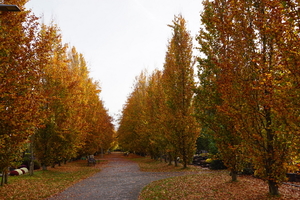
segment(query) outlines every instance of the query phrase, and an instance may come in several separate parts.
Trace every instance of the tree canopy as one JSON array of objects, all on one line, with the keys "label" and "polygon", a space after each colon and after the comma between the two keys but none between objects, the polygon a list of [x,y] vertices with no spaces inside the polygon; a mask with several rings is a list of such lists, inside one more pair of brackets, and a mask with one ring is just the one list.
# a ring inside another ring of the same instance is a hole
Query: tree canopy
[{"label": "tree canopy", "polygon": [[[6,175],[8,167],[18,165],[14,161],[19,161],[22,154],[26,149],[28,143],[33,142],[35,147],[35,154],[45,167],[63,161],[83,155],[96,153],[101,148],[108,150],[113,140],[114,129],[112,120],[99,97],[101,91],[98,83],[89,78],[89,72],[83,55],[78,53],[75,48],[70,49],[67,44],[63,44],[59,28],[54,24],[47,25],[39,23],[39,19],[24,7],[27,0],[8,0],[3,3],[18,5],[22,12],[2,12],[0,16],[0,116],[0,170],[4,175],[1,183],[7,183]],[[91,149],[91,145],[96,147]],[[91,129],[93,133],[90,135]]]}]

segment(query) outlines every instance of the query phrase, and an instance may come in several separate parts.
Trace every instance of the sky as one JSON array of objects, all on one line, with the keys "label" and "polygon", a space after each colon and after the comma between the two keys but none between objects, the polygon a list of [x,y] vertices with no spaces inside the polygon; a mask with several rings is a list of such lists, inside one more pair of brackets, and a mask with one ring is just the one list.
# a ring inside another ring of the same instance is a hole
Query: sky
[{"label": "sky", "polygon": [[128,96],[132,91],[135,78],[145,69],[150,73],[155,69],[163,69],[163,65],[168,43],[172,35],[172,29],[166,25],[171,24],[175,15],[181,14],[187,22],[187,28],[190,32],[192,37],[196,36],[200,28],[200,13],[202,10],[202,0],[84,0],[30,0],[26,5],[26,9],[31,9],[36,16],[41,17],[41,22],[49,25],[52,21],[57,24],[61,31],[63,42],[75,47],[79,53],[82,53],[87,63],[92,78],[100,83],[101,91],[100,97],[109,113],[114,118],[118,118],[126,101]]}]

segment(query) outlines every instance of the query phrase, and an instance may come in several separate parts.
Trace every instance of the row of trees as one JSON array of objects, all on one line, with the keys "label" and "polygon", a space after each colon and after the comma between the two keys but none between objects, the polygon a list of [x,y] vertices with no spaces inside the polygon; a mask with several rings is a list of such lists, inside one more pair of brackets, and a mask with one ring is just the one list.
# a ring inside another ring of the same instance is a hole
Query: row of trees
[{"label": "row of trees", "polygon": [[193,113],[193,107],[191,103],[193,95],[194,79],[192,52],[192,39],[189,33],[186,29],[186,21],[180,16],[174,18],[174,24],[170,26],[173,30],[173,36],[169,43],[163,71],[156,70],[152,75],[148,76],[143,72],[137,79],[133,91],[128,98],[126,105],[124,107],[118,131],[118,137],[119,145],[128,150],[137,152],[150,154],[153,158],[157,158],[163,155],[168,155],[170,161],[172,160],[177,161],[176,157],[181,157],[185,168],[193,156],[195,148],[195,142],[197,138],[196,126],[196,122],[191,113]]},{"label": "row of trees", "polygon": [[201,29],[197,39],[200,45],[200,52],[206,55],[199,59],[199,75],[200,85],[196,93],[197,116],[203,127],[208,127],[211,133],[215,137],[221,156],[234,175],[243,168],[245,164],[250,162],[256,171],[256,175],[268,181],[270,193],[277,195],[280,182],[285,180],[287,168],[299,153],[299,97],[300,93],[299,80],[300,53],[299,12],[299,1],[265,0],[258,1],[254,0],[240,1],[216,0],[214,1],[205,1],[202,16],[203,29]]},{"label": "row of trees", "polygon": [[35,155],[45,168],[56,162],[61,162],[80,155],[93,154],[101,149],[108,149],[113,139],[114,129],[112,120],[99,97],[100,91],[99,85],[91,79],[83,55],[78,53],[75,48],[69,48],[68,45],[62,43],[62,39],[58,28],[53,24],[47,26],[38,22],[38,18],[23,8],[27,0],[8,0],[4,3],[18,5],[22,11],[17,13],[3,12],[0,16],[0,91],[0,169],[5,175],[9,166],[13,166],[13,162],[20,160],[20,156],[30,142],[33,144]]},{"label": "row of trees", "polygon": [[300,76],[300,27],[299,0],[207,0],[203,3],[204,9],[201,15],[202,27],[197,38],[199,45],[198,70],[199,83],[194,91],[194,99],[192,94],[193,84],[192,73],[191,48],[190,37],[185,38],[186,31],[182,31],[184,26],[180,22],[184,20],[180,17],[175,19],[173,37],[170,41],[163,72],[156,71],[148,79],[143,73],[139,78],[133,92],[129,97],[120,122],[119,136],[121,145],[132,150],[150,153],[158,153],[172,152],[175,156],[179,155],[184,159],[185,152],[191,156],[197,134],[194,119],[198,121],[203,134],[212,136],[217,147],[220,157],[231,171],[232,179],[236,181],[236,174],[250,163],[255,170],[255,174],[268,182],[270,194],[277,195],[280,183],[286,179],[286,173],[299,154],[300,90],[299,84]]}]

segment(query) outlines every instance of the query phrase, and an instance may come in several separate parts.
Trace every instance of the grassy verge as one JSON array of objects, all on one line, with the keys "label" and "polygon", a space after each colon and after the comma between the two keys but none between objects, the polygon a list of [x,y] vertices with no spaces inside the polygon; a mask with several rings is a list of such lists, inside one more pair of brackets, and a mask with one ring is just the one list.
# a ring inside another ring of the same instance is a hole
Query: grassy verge
[{"label": "grassy verge", "polygon": [[55,194],[64,190],[75,183],[92,175],[100,171],[100,167],[101,163],[96,165],[96,167],[92,166],[87,166],[87,161],[80,160],[72,162],[66,164],[55,168],[50,168],[45,171],[35,171],[33,176],[26,174],[19,176],[9,177],[9,184],[5,185],[2,188],[0,185],[0,199],[12,199],[16,200],[23,199],[32,199],[30,200],[43,199],[49,197],[54,194]]},{"label": "grassy verge", "polygon": [[[279,189],[281,196],[277,197],[271,197],[268,193],[268,185],[262,180],[249,176],[239,176],[237,182],[231,182],[231,178],[227,170],[215,171],[206,171],[207,173],[200,173],[204,171],[196,167],[191,166],[186,170],[196,172],[200,172],[187,175],[155,181],[146,186],[141,193],[138,200],[148,200],[185,199],[191,200],[195,199],[216,200],[226,200],[230,199],[241,200],[239,199],[247,200],[260,199],[265,200],[270,199],[274,200],[291,199],[300,199],[300,189],[286,185],[281,185]],[[183,171],[182,167],[168,166],[165,162],[154,161],[149,158],[131,158],[131,160],[138,162],[142,171],[162,172]]]}]

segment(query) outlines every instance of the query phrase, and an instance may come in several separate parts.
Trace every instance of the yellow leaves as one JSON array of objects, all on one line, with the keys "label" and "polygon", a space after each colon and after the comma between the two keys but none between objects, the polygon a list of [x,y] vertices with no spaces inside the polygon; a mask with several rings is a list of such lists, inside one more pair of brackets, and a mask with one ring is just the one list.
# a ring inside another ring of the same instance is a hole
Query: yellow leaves
[{"label": "yellow leaves", "polygon": [[[254,9],[253,4],[245,1],[238,3],[231,1],[223,5],[219,0],[205,3],[205,10],[202,16],[202,21],[206,30],[202,30],[198,40],[207,57],[199,62],[201,71],[199,76],[201,85],[198,101],[205,99],[204,103],[199,103],[202,107],[198,109],[203,112],[201,117],[205,119],[206,124],[213,130],[223,143],[219,144],[224,152],[234,151],[233,145],[226,143],[227,136],[236,131],[232,136],[239,136],[243,145],[243,149],[259,171],[263,178],[277,182],[283,179],[285,173],[283,163],[290,159],[299,149],[297,145],[298,129],[294,124],[299,124],[299,78],[299,51],[300,47],[298,26],[291,22],[291,14],[288,10],[282,9],[279,1],[264,1],[256,5],[259,9]],[[228,130],[229,134],[220,134],[221,130],[217,125],[223,122],[222,126]],[[215,111],[211,114],[216,118],[204,116],[210,111]],[[209,72],[213,74],[217,79],[211,79]],[[291,9],[297,9],[295,5],[290,4]],[[293,21],[300,16],[293,16]],[[210,107],[204,104],[212,105]]]}]

